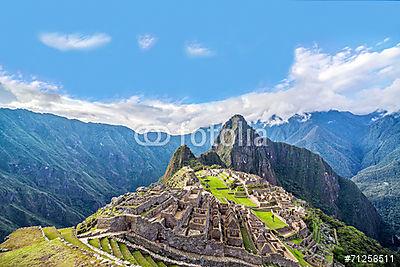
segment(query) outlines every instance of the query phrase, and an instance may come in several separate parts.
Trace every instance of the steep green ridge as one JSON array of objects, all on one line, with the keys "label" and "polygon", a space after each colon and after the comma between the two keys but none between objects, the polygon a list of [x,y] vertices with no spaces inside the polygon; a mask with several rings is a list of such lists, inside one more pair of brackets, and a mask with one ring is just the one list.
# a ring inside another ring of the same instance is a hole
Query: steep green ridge
[{"label": "steep green ridge", "polygon": [[[377,241],[367,236],[357,229],[327,215],[318,209],[309,209],[308,214],[307,223],[311,229],[318,235],[324,238],[324,236],[321,232],[321,227],[325,228],[325,231],[335,231],[338,241],[334,248],[333,253],[334,259],[344,264],[346,255],[393,255],[393,261],[386,264],[375,264],[372,266],[396,266],[396,263],[400,261],[400,255],[397,253],[381,246]],[[366,266],[361,264],[353,266]]]},{"label": "steep green ridge", "polygon": [[[84,123],[77,120],[72,120],[49,114],[40,114],[22,110],[0,109],[0,241],[13,230],[21,226],[38,225],[54,225],[58,227],[69,226],[77,223],[103,205],[113,197],[128,191],[133,191],[137,186],[147,185],[158,180],[163,173],[173,152],[180,144],[181,136],[169,136],[163,132],[162,138],[169,137],[171,141],[162,146],[142,146],[135,140],[135,132],[125,127],[91,123]],[[150,133],[148,138],[155,141],[156,133]],[[144,140],[144,135],[137,135],[140,140]],[[183,135],[184,142],[191,140]],[[202,151],[202,147],[195,147],[198,152]]]},{"label": "steep green ridge", "polygon": [[400,212],[400,117],[398,113],[388,114],[384,112],[376,112],[365,115],[356,115],[349,112],[341,112],[332,110],[327,112],[313,112],[303,116],[297,115],[289,119],[287,123],[275,124],[266,124],[256,123],[254,127],[266,129],[268,137],[274,141],[285,142],[300,147],[306,148],[320,155],[326,160],[336,173],[346,178],[355,177],[351,178],[374,205],[387,224],[400,236],[399,216]]},{"label": "steep green ridge", "polygon": [[391,225],[395,231],[400,237],[400,118],[398,114],[392,114],[384,117],[378,120],[370,127],[368,135],[364,139],[363,143],[366,153],[362,163],[365,168],[352,178],[352,179],[373,203],[387,223]]},{"label": "steep green ridge", "polygon": [[[382,221],[375,208],[360,191],[354,183],[337,175],[321,157],[308,150],[283,143],[273,142],[266,138],[262,138],[250,127],[242,116],[235,114],[223,127],[219,136],[214,144],[213,149],[228,166],[236,170],[257,174],[272,183],[280,185],[296,196],[303,199],[327,213],[335,216],[347,223],[356,227],[372,237],[377,238],[382,237]],[[223,131],[227,132],[226,136]]]}]

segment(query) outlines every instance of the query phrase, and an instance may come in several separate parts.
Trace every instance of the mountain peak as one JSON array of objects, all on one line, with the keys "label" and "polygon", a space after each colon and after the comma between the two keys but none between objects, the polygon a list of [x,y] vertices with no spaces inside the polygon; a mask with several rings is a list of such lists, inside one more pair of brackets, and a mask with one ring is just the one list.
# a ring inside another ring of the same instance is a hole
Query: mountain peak
[{"label": "mountain peak", "polygon": [[249,128],[249,126],[247,122],[243,116],[239,114],[236,114],[233,116],[224,124],[222,129],[245,129]]},{"label": "mountain peak", "polygon": [[217,149],[218,148],[225,147],[227,148],[235,146],[244,146],[254,144],[253,142],[257,135],[256,131],[250,126],[242,115],[236,114],[229,119],[223,126],[219,134],[214,143],[213,147]]},{"label": "mountain peak", "polygon": [[187,166],[190,165],[190,162],[196,160],[196,158],[190,149],[187,145],[181,145],[175,152],[172,157],[167,168],[163,178],[164,181],[168,180],[171,177],[175,174],[175,172],[182,168],[183,166]]}]

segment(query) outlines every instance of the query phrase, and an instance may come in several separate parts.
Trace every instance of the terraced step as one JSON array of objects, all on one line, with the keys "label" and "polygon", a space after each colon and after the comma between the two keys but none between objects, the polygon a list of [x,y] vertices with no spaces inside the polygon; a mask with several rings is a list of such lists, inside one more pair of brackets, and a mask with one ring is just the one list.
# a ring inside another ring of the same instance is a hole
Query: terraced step
[{"label": "terraced step", "polygon": [[50,240],[56,239],[57,238],[61,236],[60,232],[53,226],[51,227],[47,227],[43,228],[43,231],[46,237]]},{"label": "terraced step", "polygon": [[163,262],[159,261],[158,263],[157,261],[157,266],[160,267],[169,267]]},{"label": "terraced step", "polygon": [[102,250],[110,254],[112,254],[112,252],[110,248],[110,246],[109,239],[106,237],[102,237],[100,241],[101,247]]},{"label": "terraced step", "polygon": [[145,267],[152,267],[154,266],[150,264],[142,254],[141,252],[137,250],[138,251],[134,251],[132,254],[135,259],[140,266]]},{"label": "terraced step", "polygon": [[152,265],[150,266],[157,267],[159,266],[157,264],[150,255],[146,255],[148,256],[145,256],[145,259]]},{"label": "terraced step", "polygon": [[132,263],[137,265],[138,263],[131,253],[126,244],[118,242],[119,247],[122,254],[124,258],[124,259]]},{"label": "terraced step", "polygon": [[100,240],[97,238],[92,239],[88,240],[88,243],[94,247],[99,248],[97,249],[102,249],[101,247]]},{"label": "terraced step", "polygon": [[92,252],[92,251],[88,246],[83,243],[75,236],[73,228],[64,228],[58,230],[65,241],[82,249],[85,250]]},{"label": "terraced step", "polygon": [[113,255],[121,259],[123,259],[124,258],[122,254],[118,245],[117,241],[113,239],[110,239],[110,243]]}]

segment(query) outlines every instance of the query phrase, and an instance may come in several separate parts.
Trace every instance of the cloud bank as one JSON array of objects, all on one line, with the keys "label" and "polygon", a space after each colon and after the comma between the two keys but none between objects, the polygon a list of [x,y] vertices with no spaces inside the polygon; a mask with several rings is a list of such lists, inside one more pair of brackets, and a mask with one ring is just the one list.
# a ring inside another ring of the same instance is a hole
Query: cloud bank
[{"label": "cloud bank", "polygon": [[104,33],[99,33],[91,35],[87,35],[78,33],[68,34],[53,32],[49,33],[43,33],[39,35],[39,40],[45,45],[50,47],[61,51],[76,50],[86,50],[91,49],[105,45],[111,41],[111,37]]},{"label": "cloud bank", "polygon": [[378,109],[384,109],[392,112],[400,110],[400,44],[391,47],[379,50],[362,46],[353,49],[347,48],[332,54],[325,53],[317,48],[308,48],[300,47],[295,50],[294,62],[286,79],[269,90],[255,92],[218,101],[196,104],[188,104],[177,102],[167,102],[159,100],[145,99],[136,96],[112,102],[94,102],[73,98],[60,92],[58,87],[39,80],[26,81],[5,72],[0,72],[0,106],[11,108],[23,108],[38,112],[46,112],[86,121],[123,125],[127,126],[135,130],[143,131],[143,127],[160,126],[174,134],[191,132],[202,126],[223,122],[234,114],[239,113],[252,121],[257,120],[268,121],[274,113],[284,119],[288,119],[291,115],[315,111],[324,111],[332,109],[347,110],[359,114],[369,113]]}]

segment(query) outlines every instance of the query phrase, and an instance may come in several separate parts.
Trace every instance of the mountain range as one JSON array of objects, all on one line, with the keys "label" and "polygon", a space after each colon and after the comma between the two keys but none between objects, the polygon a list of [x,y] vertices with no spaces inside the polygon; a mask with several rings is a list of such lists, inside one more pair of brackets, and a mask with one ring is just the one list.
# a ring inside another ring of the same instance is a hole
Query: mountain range
[{"label": "mountain range", "polygon": [[[13,230],[19,227],[31,225],[54,225],[58,227],[76,224],[109,201],[113,197],[135,189],[140,186],[156,182],[163,173],[173,152],[180,144],[182,136],[170,136],[170,141],[162,146],[141,146],[135,139],[135,132],[125,127],[91,123],[86,123],[49,114],[39,114],[24,110],[0,109],[0,236],[0,240]],[[136,134],[139,140],[143,140],[143,135]],[[193,147],[193,149],[201,150],[201,148]],[[148,138],[152,140],[152,133]],[[164,134],[163,139],[168,135]]]},{"label": "mountain range", "polygon": [[353,180],[362,191],[372,202],[387,224],[391,225],[395,232],[400,236],[400,117],[398,113],[389,114],[381,111],[365,115],[356,115],[349,112],[330,111],[326,112],[316,112],[303,115],[295,115],[285,122],[276,117],[274,123],[265,124],[258,122],[253,126],[265,129],[269,138],[274,141],[283,142],[308,149],[322,156],[335,172],[342,176]]},{"label": "mountain range", "polygon": [[[207,141],[199,147],[191,144],[189,135],[181,136],[168,136],[171,141],[162,146],[141,146],[134,137],[144,138],[127,127],[82,122],[48,114],[40,114],[22,110],[0,109],[0,177],[0,239],[17,227],[37,224],[63,226],[75,224],[117,195],[156,181],[162,176],[168,164],[170,157],[183,140],[197,156],[210,149],[210,135],[206,135]],[[235,163],[239,169],[256,173],[263,177],[279,183],[291,191],[332,214],[349,218],[346,222],[357,226],[358,217],[367,220],[371,228],[363,230],[373,236],[379,235],[377,230],[380,220],[354,184],[340,176],[352,179],[373,203],[386,222],[398,231],[399,187],[398,157],[399,119],[394,113],[390,115],[379,112],[366,115],[355,115],[348,112],[328,111],[293,116],[288,122],[274,123],[253,123],[251,127],[266,129],[271,149],[261,152],[257,149],[240,151],[247,158],[249,153],[263,154],[288,159],[277,162],[269,160],[252,164],[241,164],[240,160]],[[233,165],[224,155],[225,149],[218,149],[218,145],[202,156],[204,161],[215,162],[217,154],[223,164]],[[360,208],[371,209],[369,213],[359,214],[352,219],[346,210],[337,207],[358,203]],[[316,190],[319,186],[306,180],[306,176],[326,173],[329,178],[319,180],[321,188],[328,187],[329,194]],[[342,193],[351,195],[355,199],[343,198]],[[297,180],[286,179],[295,175]],[[338,187],[346,190],[334,191]],[[336,181],[331,184],[326,182],[332,180]]]},{"label": "mountain range", "polygon": [[249,126],[243,117],[235,114],[229,121],[225,123],[212,149],[228,167],[243,172],[256,174],[273,184],[281,186],[299,198],[305,200],[330,215],[334,216],[363,231],[368,235],[377,239],[387,234],[382,231],[385,227],[379,215],[373,206],[352,181],[337,175],[321,156],[306,149],[280,142],[274,142],[267,138],[259,136],[255,130]]}]

